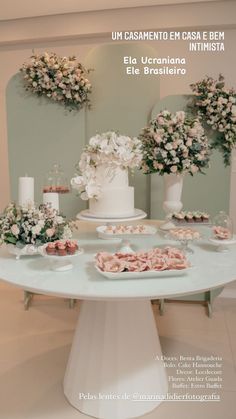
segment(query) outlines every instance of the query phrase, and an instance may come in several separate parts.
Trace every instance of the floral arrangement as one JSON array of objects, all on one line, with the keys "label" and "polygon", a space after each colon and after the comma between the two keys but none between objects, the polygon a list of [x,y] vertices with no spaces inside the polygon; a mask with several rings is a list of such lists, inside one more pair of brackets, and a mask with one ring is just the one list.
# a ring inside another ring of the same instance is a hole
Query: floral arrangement
[{"label": "floral arrangement", "polygon": [[60,239],[69,239],[72,234],[69,223],[65,221],[64,217],[57,214],[59,213],[48,205],[42,205],[38,208],[34,206],[30,205],[27,207],[19,207],[12,202],[5,210],[0,217],[0,244],[4,243],[14,245],[20,248],[30,244],[37,246]]},{"label": "floral arrangement", "polygon": [[88,96],[91,92],[91,85],[89,81],[86,77],[89,72],[81,64],[77,62],[75,56],[69,57],[61,57],[53,53],[46,52],[40,55],[33,54],[30,61],[23,64],[20,70],[22,72],[25,84],[26,90],[35,93],[39,96],[44,96],[55,102],[63,104],[68,110],[79,110],[85,105],[89,104],[89,100]]},{"label": "floral arrangement", "polygon": [[174,114],[166,110],[158,114],[156,118],[151,121],[150,126],[144,128],[139,138],[142,142],[143,154],[142,169],[145,174],[158,173],[161,175],[175,173],[189,173],[191,176],[197,172],[203,172],[203,169],[209,166],[210,148],[202,126],[200,122],[197,118],[193,119],[188,118],[184,111],[179,111]]},{"label": "floral arrangement", "polygon": [[140,166],[142,159],[142,144],[139,139],[117,134],[118,133],[112,131],[96,135],[89,140],[89,144],[85,147],[78,165],[78,169],[79,175],[71,179],[71,183],[72,187],[79,191],[80,195],[83,200],[87,200],[93,198],[98,199],[101,193],[101,188],[103,179],[99,174],[98,168],[106,167],[105,175],[110,178],[114,172],[115,168],[128,168],[133,169]]},{"label": "floral arrangement", "polygon": [[194,99],[192,104],[193,110],[195,106],[199,116],[203,118],[204,122],[216,133],[212,141],[212,147],[222,152],[225,166],[229,166],[231,153],[236,144],[236,91],[232,88],[228,90],[225,86],[224,76],[220,75],[217,81],[211,77],[207,77],[200,81],[190,86],[194,94]]}]

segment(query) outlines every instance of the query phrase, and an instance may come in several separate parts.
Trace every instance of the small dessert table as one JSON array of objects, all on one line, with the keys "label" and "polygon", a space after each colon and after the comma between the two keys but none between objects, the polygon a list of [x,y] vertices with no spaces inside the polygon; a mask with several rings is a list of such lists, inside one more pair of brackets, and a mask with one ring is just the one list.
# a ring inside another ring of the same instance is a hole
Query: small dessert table
[{"label": "small dessert table", "polygon": [[[64,380],[64,392],[69,402],[77,409],[85,414],[102,419],[123,419],[141,416],[156,408],[168,391],[167,377],[162,359],[161,349],[151,306],[150,300],[187,295],[223,286],[236,278],[236,248],[232,247],[227,253],[216,253],[213,245],[203,241],[194,246],[195,253],[190,257],[194,267],[185,275],[180,277],[128,280],[109,280],[100,275],[94,268],[94,254],[99,251],[115,251],[115,241],[98,239],[91,223],[79,222],[79,234],[80,246],[84,248],[84,253],[76,259],[74,269],[66,272],[55,272],[51,271],[46,259],[42,257],[27,257],[16,261],[3,247],[0,252],[0,277],[7,282],[32,292],[83,300]],[[147,238],[140,237],[135,244],[138,249],[145,249],[164,244],[171,244],[158,234]]]}]

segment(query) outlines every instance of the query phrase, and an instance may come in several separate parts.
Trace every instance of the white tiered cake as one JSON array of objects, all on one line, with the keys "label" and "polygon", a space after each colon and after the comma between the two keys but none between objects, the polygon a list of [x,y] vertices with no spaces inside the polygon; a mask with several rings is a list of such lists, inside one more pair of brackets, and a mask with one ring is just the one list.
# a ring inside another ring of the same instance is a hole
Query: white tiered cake
[{"label": "white tiered cake", "polygon": [[128,217],[134,215],[134,187],[129,186],[128,173],[128,169],[123,169],[119,167],[113,168],[106,168],[103,164],[95,170],[97,171],[96,176],[98,182],[101,186],[101,192],[98,199],[95,198],[89,199],[89,211],[92,215],[103,218]]},{"label": "white tiered cake", "polygon": [[128,170],[140,167],[142,159],[142,142],[137,138],[133,138],[111,131],[96,135],[90,139],[81,156],[78,166],[79,170],[79,174],[71,179],[72,187],[80,193],[81,200],[89,200],[89,208],[88,212],[90,217],[99,218],[116,218],[134,217],[136,213],[134,207],[134,188],[129,186],[128,175]]}]

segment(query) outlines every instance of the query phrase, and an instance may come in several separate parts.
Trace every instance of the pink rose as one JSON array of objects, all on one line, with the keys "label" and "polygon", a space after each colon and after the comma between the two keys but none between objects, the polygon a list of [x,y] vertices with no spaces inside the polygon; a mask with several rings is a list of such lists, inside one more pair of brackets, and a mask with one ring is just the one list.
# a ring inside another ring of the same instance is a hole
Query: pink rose
[{"label": "pink rose", "polygon": [[14,236],[18,236],[18,235],[20,231],[17,225],[16,224],[12,225],[11,230],[11,231]]},{"label": "pink rose", "polygon": [[165,121],[163,117],[159,116],[157,117],[157,121],[160,125],[164,125],[165,123]]},{"label": "pink rose", "polygon": [[54,228],[50,228],[46,230],[46,234],[50,239],[55,233],[55,229]]},{"label": "pink rose", "polygon": [[191,167],[191,172],[194,173],[198,172],[199,169],[196,165],[192,164]]}]

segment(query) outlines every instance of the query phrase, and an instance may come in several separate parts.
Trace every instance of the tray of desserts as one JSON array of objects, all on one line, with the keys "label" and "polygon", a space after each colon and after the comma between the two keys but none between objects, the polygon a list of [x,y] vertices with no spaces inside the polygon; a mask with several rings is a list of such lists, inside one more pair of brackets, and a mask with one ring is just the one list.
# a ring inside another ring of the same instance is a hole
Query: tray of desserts
[{"label": "tray of desserts", "polygon": [[136,236],[147,236],[156,234],[157,230],[154,226],[141,224],[135,225],[118,224],[114,225],[110,224],[111,225],[105,225],[97,227],[96,230],[98,233],[98,237],[103,239],[120,238],[124,238]]},{"label": "tray of desserts", "polygon": [[146,251],[131,253],[122,253],[118,252],[114,253],[102,252],[98,253],[95,258],[95,268],[100,274],[109,279],[128,279],[143,278],[172,277],[184,275],[192,267],[185,255],[180,249],[169,247],[161,248],[161,247]]},{"label": "tray of desserts", "polygon": [[202,225],[211,225],[210,215],[206,212],[200,211],[182,211],[180,212],[176,212],[172,214],[171,221],[176,225],[197,225],[201,224]]},{"label": "tray of desserts", "polygon": [[178,241],[190,241],[199,240],[201,237],[200,232],[192,228],[175,228],[168,231],[168,237]]},{"label": "tray of desserts", "polygon": [[39,247],[39,252],[42,256],[56,259],[63,258],[68,258],[77,256],[83,253],[83,249],[79,247],[78,242],[75,240],[57,240],[57,241],[46,243],[42,246]]}]

